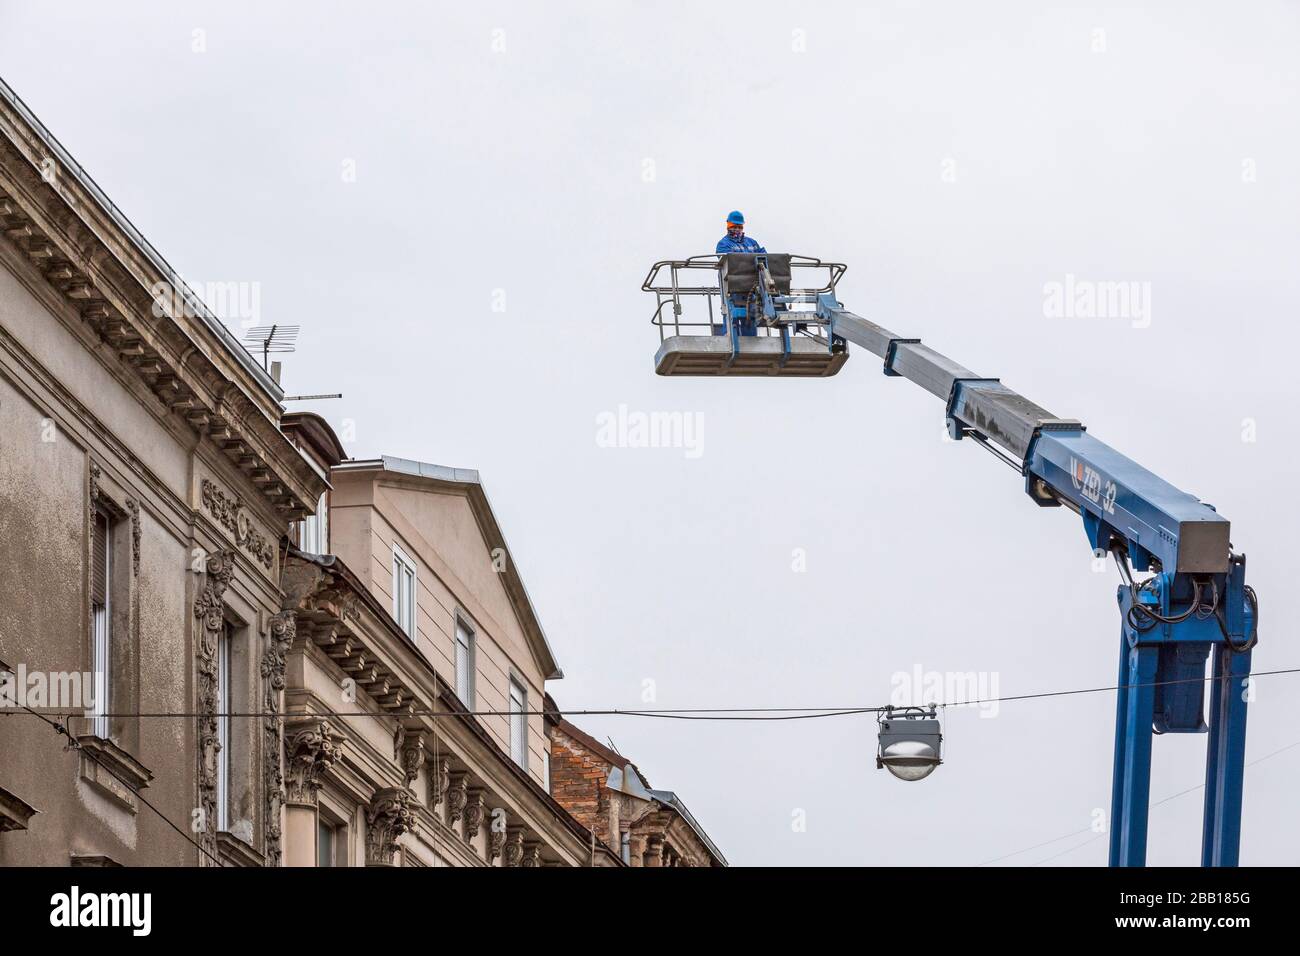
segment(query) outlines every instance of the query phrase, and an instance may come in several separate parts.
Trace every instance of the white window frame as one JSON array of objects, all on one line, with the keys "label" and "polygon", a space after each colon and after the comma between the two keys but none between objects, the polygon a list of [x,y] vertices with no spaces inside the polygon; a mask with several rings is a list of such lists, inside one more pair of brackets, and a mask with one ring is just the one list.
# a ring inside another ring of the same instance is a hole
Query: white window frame
[{"label": "white window frame", "polygon": [[[418,572],[416,564],[398,544],[394,543],[393,548],[393,618],[412,641],[416,639],[416,628],[418,601]],[[402,608],[402,588],[405,582],[401,579],[403,570],[409,572],[410,580],[410,602],[407,608]]]},{"label": "white window frame", "polygon": [[323,492],[317,504],[316,513],[301,520],[298,524],[298,546],[300,550],[313,554],[328,554],[328,515],[327,498],[328,492]]},{"label": "white window frame", "polygon": [[[90,731],[94,736],[107,740],[110,732],[110,718],[106,715],[110,712],[111,664],[111,603],[113,572],[112,558],[114,523],[113,518],[105,509],[100,508],[95,510],[95,519],[103,518],[105,525],[104,547],[105,570],[104,603],[92,609],[92,661],[91,670],[94,683],[94,702],[89,714]],[[94,535],[94,530],[92,525],[92,542]]]},{"label": "white window frame", "polygon": [[528,723],[527,712],[528,690],[517,678],[511,676],[509,680],[509,737],[511,758],[524,770],[528,770]]},{"label": "white window frame", "polygon": [[[456,681],[456,694],[469,711],[474,711],[475,704],[476,631],[457,614],[455,624],[455,637],[454,658]],[[464,680],[462,684],[462,666],[464,670]]]},{"label": "white window frame", "polygon": [[232,644],[234,636],[233,628],[228,622],[223,625],[217,648],[217,739],[219,746],[218,754],[216,808],[216,829],[220,832],[228,831],[229,817],[231,729],[232,676],[231,671]]}]

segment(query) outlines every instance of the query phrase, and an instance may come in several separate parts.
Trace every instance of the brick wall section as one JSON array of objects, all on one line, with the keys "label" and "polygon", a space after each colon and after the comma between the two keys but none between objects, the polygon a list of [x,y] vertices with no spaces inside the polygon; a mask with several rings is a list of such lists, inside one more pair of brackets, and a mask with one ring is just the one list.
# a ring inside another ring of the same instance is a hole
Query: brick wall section
[{"label": "brick wall section", "polygon": [[605,758],[582,744],[558,726],[551,729],[551,789],[553,797],[584,826],[593,831],[598,839],[612,846],[609,839],[609,795],[604,786],[612,766]]}]

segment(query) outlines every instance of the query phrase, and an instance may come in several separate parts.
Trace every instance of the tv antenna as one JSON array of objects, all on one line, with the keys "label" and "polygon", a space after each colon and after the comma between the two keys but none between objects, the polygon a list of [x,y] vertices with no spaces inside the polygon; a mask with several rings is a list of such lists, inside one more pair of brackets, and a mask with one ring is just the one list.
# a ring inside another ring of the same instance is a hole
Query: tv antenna
[{"label": "tv antenna", "polygon": [[273,324],[268,326],[258,326],[250,328],[245,332],[244,341],[247,347],[261,349],[264,371],[269,371],[269,355],[273,353],[290,353],[296,350],[296,340],[300,329],[298,325]]}]

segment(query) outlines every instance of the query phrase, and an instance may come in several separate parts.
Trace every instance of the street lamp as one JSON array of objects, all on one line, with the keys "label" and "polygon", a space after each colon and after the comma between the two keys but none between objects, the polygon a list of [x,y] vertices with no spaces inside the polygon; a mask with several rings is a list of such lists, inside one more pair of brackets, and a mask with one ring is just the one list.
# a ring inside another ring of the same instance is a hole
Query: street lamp
[{"label": "street lamp", "polygon": [[878,740],[877,769],[884,768],[903,781],[916,781],[925,778],[941,763],[941,729],[934,705],[926,707],[887,707],[877,714],[879,731]]}]

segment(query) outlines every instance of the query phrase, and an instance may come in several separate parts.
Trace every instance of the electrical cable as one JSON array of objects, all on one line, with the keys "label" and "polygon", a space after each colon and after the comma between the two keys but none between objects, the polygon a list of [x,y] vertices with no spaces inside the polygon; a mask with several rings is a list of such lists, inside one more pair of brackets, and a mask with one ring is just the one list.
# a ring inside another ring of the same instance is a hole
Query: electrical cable
[{"label": "electrical cable", "polygon": [[88,758],[99,767],[115,778],[157,816],[218,866],[223,866],[222,861],[207,850],[148,800],[138,789],[109,766],[100,760],[97,755],[83,747],[80,742],[70,734],[66,725],[50,719],[45,715],[24,705],[20,705],[27,712],[49,724],[57,733],[66,737],[69,748]]},{"label": "electrical cable", "polygon": [[[902,709],[897,705],[876,706],[814,707],[750,707],[623,709],[524,710],[448,711],[417,710],[393,712],[373,711],[335,711],[318,715],[333,717],[387,717],[402,719],[420,717],[441,718],[486,717],[519,715],[561,718],[568,716],[621,716],[716,720],[794,720],[882,713]],[[951,708],[1069,696],[1191,683],[1202,683],[1226,679],[1227,675],[1116,685],[1109,685],[988,698],[938,702],[917,706]],[[107,717],[196,718],[202,716],[218,716],[247,718],[287,716],[264,711],[241,711],[223,712],[213,715],[185,711],[167,712],[117,712],[98,715]],[[1300,673],[1300,666],[1231,676],[1235,679]],[[0,716],[19,712],[0,706]],[[31,714],[43,716],[35,710],[24,707]]]}]

